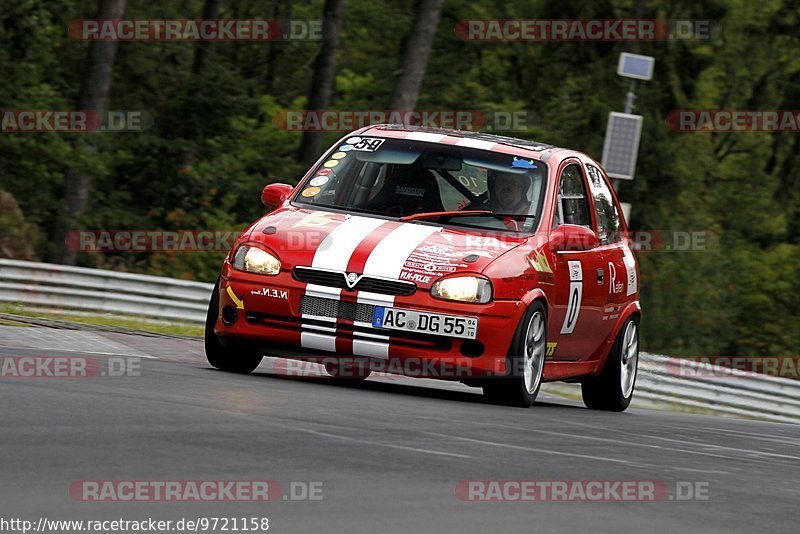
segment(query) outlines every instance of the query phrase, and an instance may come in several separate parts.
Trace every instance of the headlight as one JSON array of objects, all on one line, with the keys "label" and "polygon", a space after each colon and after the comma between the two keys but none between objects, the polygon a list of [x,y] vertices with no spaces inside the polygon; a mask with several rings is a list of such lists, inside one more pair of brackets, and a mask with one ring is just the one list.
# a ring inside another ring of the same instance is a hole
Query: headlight
[{"label": "headlight", "polygon": [[492,287],[490,281],[484,278],[473,276],[454,276],[436,281],[431,288],[431,295],[435,298],[475,303],[486,303],[492,300]]},{"label": "headlight", "polygon": [[281,264],[279,260],[271,254],[260,248],[254,246],[242,245],[237,251],[234,257],[232,264],[235,269],[258,274],[271,275],[277,275],[280,271]]}]

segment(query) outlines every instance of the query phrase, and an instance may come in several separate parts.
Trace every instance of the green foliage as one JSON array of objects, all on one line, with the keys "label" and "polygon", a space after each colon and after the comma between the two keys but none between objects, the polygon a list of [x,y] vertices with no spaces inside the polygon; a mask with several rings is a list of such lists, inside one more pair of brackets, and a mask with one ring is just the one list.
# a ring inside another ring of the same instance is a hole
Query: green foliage
[{"label": "green foliage", "polygon": [[26,221],[14,197],[8,192],[0,190],[0,258],[5,258],[29,260],[34,259],[35,255],[32,245],[35,241],[37,230],[36,226]]},{"label": "green foliage", "polygon": [[[797,301],[800,258],[800,134],[754,134],[677,133],[666,127],[665,118],[671,110],[701,108],[752,109],[796,109],[800,96],[800,38],[796,31],[800,14],[791,0],[715,0],[701,3],[685,1],[579,0],[446,0],[419,101],[419,110],[477,110],[485,114],[526,112],[524,129],[504,133],[579,149],[597,157],[601,154],[607,112],[622,109],[628,82],[616,76],[614,68],[623,43],[539,42],[467,42],[456,38],[455,23],[467,18],[631,18],[634,4],[645,4],[644,18],[715,20],[717,29],[708,40],[624,44],[626,48],[656,57],[655,79],[637,85],[637,111],[646,117],[635,181],[621,185],[620,198],[633,204],[631,229],[664,234],[699,232],[708,237],[705,248],[693,251],[641,250],[643,339],[646,350],[690,355],[733,354],[796,354],[800,341]],[[0,184],[19,204],[19,217],[6,207],[0,215],[0,232],[20,234],[14,227],[35,225],[23,232],[36,257],[45,257],[53,246],[46,238],[63,206],[61,184],[67,166],[78,166],[93,177],[92,196],[80,226],[87,229],[240,230],[261,214],[260,190],[271,181],[294,183],[306,170],[295,161],[301,134],[280,129],[281,111],[303,109],[318,44],[313,41],[278,41],[267,43],[210,43],[205,71],[196,76],[191,71],[197,43],[120,43],[108,109],[142,111],[150,120],[145,132],[94,134],[92,150],[83,134],[0,134]],[[96,0],[0,0],[0,101],[5,109],[69,109],[75,106],[87,44],[70,39],[66,29],[70,21],[94,16]],[[379,110],[388,108],[413,15],[414,2],[347,0],[332,108],[348,110]],[[81,264],[210,281],[215,279],[223,252],[81,254]],[[319,19],[323,1],[223,0],[221,17]],[[202,12],[202,0],[168,3],[145,0],[127,3],[130,18],[198,18]],[[335,142],[340,133],[325,134],[324,145]]]}]

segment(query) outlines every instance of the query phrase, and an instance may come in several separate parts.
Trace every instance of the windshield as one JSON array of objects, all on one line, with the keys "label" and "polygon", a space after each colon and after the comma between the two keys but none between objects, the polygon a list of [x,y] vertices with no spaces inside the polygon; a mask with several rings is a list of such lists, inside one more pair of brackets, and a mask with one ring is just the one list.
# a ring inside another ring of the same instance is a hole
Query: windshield
[{"label": "windshield", "polygon": [[364,137],[351,137],[337,147],[328,160],[318,167],[294,199],[296,203],[399,218],[428,219],[445,224],[491,230],[532,233],[537,228],[544,197],[547,174],[546,165],[537,160],[462,146],[395,139]]}]

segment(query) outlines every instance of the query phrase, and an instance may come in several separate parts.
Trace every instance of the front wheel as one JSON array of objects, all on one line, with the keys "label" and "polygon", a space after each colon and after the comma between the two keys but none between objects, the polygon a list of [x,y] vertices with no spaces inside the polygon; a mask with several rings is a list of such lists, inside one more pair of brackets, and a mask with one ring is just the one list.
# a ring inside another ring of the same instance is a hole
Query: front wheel
[{"label": "front wheel", "polygon": [[244,374],[248,374],[255,370],[263,359],[262,355],[253,350],[235,345],[224,346],[220,341],[214,330],[219,313],[219,282],[216,283],[211,296],[205,326],[204,342],[207,359],[211,366],[224,371]]},{"label": "front wheel", "polygon": [[508,359],[511,367],[510,376],[501,378],[490,378],[483,386],[484,395],[490,402],[519,407],[528,407],[533,404],[541,386],[545,362],[547,341],[546,336],[546,314],[544,306],[541,302],[535,301],[531,306],[520,324],[514,338]]},{"label": "front wheel", "polygon": [[603,369],[598,377],[587,380],[582,385],[582,395],[585,406],[591,409],[609,411],[621,412],[627,409],[632,399],[638,367],[638,348],[639,344],[638,323],[633,317],[627,320],[617,337],[607,359]]}]

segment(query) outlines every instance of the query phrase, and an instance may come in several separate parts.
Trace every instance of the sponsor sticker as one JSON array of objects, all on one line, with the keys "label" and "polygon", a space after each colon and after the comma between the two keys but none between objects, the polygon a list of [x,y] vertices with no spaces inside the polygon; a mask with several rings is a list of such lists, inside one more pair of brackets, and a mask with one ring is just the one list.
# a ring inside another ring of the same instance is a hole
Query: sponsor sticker
[{"label": "sponsor sticker", "polygon": [[626,271],[627,283],[627,287],[626,296],[630,296],[636,293],[638,286],[638,282],[635,264],[635,260],[633,254],[629,248],[625,247],[623,259]]},{"label": "sponsor sticker", "polygon": [[293,228],[300,227],[309,227],[316,228],[323,227],[337,220],[334,215],[326,212],[316,212],[316,211],[307,215],[292,226]]},{"label": "sponsor sticker", "polygon": [[514,157],[512,163],[511,168],[533,169],[537,169],[537,167],[533,160],[528,160],[521,158]]},{"label": "sponsor sticker", "polygon": [[549,264],[547,257],[543,251],[536,251],[532,257],[528,256],[528,260],[531,265],[537,272],[546,273],[552,273],[552,270]]},{"label": "sponsor sticker", "polygon": [[348,155],[344,152],[336,152],[330,157],[335,160],[340,160],[346,157]]},{"label": "sponsor sticker", "polygon": [[328,168],[332,168],[338,166],[339,162],[340,161],[334,160],[329,160],[324,163],[324,167]]},{"label": "sponsor sticker", "polygon": [[406,186],[397,186],[395,192],[396,194],[401,195],[419,197],[424,197],[426,190],[425,188],[418,188]]},{"label": "sponsor sticker", "polygon": [[321,190],[320,187],[313,186],[307,188],[302,192],[302,196],[308,198],[313,197],[320,193]]},{"label": "sponsor sticker", "polygon": [[580,261],[569,261],[568,263],[569,267],[570,281],[582,281],[582,267]]},{"label": "sponsor sticker", "polygon": [[310,180],[309,184],[312,186],[316,186],[317,187],[325,185],[329,180],[329,176],[317,176],[311,180]]},{"label": "sponsor sticker", "polygon": [[263,296],[267,297],[280,299],[284,300],[288,300],[288,290],[282,290],[266,287],[256,290],[251,290],[250,294],[256,296]]},{"label": "sponsor sticker", "polygon": [[349,144],[346,144],[339,147],[339,151],[345,152],[349,151],[353,149],[353,145]]},{"label": "sponsor sticker", "polygon": [[379,149],[382,144],[384,143],[385,139],[379,138],[354,138],[359,140],[358,142],[354,142],[352,138],[347,141],[353,144],[353,150],[356,151],[373,152]]}]

